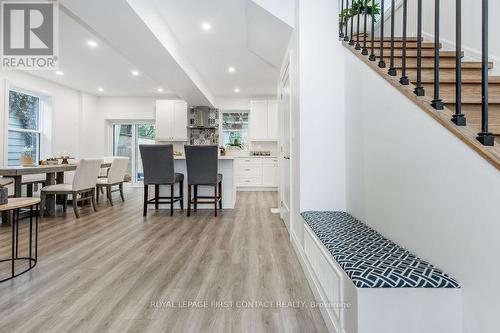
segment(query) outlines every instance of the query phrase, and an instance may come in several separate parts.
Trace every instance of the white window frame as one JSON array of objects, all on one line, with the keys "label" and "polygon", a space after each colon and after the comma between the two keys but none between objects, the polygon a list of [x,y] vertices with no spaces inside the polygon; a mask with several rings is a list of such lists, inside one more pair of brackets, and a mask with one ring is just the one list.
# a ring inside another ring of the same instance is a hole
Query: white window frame
[{"label": "white window frame", "polygon": [[[250,120],[250,110],[231,110],[227,109],[229,110],[222,110],[220,115],[219,128],[219,134],[220,132],[219,141],[219,145],[225,147],[224,142],[224,133],[225,131],[223,127],[224,119],[223,117],[225,113],[247,113]],[[251,142],[249,134],[249,127],[247,130],[248,134],[247,147],[244,149],[236,149],[233,151],[246,152],[250,150]],[[250,126],[249,123],[248,126]]]},{"label": "white window frame", "polygon": [[[43,136],[43,121],[44,107],[45,105],[44,100],[45,96],[42,94],[34,92],[30,90],[24,89],[14,85],[6,85],[5,104],[6,105],[5,122],[4,151],[4,159],[7,166],[8,164],[9,147],[8,138],[9,132],[14,131],[12,132],[27,133],[38,134],[38,155],[35,159],[34,163],[38,163],[38,161],[41,157],[43,153],[43,144],[42,140]],[[25,129],[13,128],[9,127],[10,105],[10,92],[12,91],[31,96],[38,98],[38,102],[37,129],[34,130],[30,129]]]}]

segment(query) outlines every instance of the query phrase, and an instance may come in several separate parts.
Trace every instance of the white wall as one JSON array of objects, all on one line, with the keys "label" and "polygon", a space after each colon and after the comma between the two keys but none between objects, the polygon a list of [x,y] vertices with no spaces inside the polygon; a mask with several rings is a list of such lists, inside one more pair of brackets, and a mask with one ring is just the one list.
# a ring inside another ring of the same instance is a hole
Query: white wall
[{"label": "white wall", "polygon": [[300,95],[300,207],[301,211],[310,210],[345,210],[345,124],[344,101],[344,69],[343,65],[344,51],[342,44],[335,38],[335,33],[338,29],[338,20],[334,13],[338,13],[337,1],[327,0],[305,1],[299,1],[299,21]]},{"label": "white wall", "polygon": [[[346,49],[346,74],[347,148],[348,191],[347,202],[348,211],[388,237],[451,274],[460,282],[463,288],[464,323],[465,333],[498,333],[498,321],[500,288],[498,284],[500,269],[498,264],[500,223],[500,173],[476,153],[411,102]],[[363,98],[359,98],[359,90],[364,92]]]},{"label": "white wall", "polygon": [[[472,59],[480,59],[481,53],[481,32],[482,12],[481,1],[473,0],[462,0],[462,39],[463,49],[468,57]],[[441,25],[440,38],[447,48],[454,49],[456,40],[455,25],[456,20],[455,13],[455,0],[441,0]],[[489,1],[489,23],[490,36],[489,40],[490,46],[490,59],[495,62],[496,68],[500,67],[500,40],[496,34],[500,29],[500,1]],[[423,8],[424,14],[423,19],[423,29],[425,36],[433,38],[434,34],[434,2],[430,2],[424,1]]]},{"label": "white wall", "polygon": [[154,121],[155,117],[155,107],[157,98],[151,97],[100,97],[97,102],[97,109],[96,122],[98,127],[97,138],[98,146],[102,148],[102,155],[112,155],[111,142],[112,138],[109,136],[112,122],[143,121]]},{"label": "white wall", "polygon": [[[3,160],[6,147],[4,128],[8,113],[8,102],[6,99],[8,86],[13,86],[34,92],[42,95],[50,102],[51,108],[44,109],[44,131],[42,134],[42,144],[44,147],[41,158],[46,158],[58,152],[66,152],[71,154],[78,158],[85,157],[92,152],[91,146],[85,143],[88,139],[92,143],[92,135],[83,137],[79,134],[81,130],[80,126],[86,114],[95,114],[95,103],[96,97],[91,95],[74,90],[54,83],[22,72],[12,71],[0,71],[0,88],[2,88],[0,95],[0,118],[2,121],[2,135],[0,135],[0,146],[2,150],[0,156],[0,165],[7,162]],[[92,129],[92,122],[90,122],[88,128]]]}]

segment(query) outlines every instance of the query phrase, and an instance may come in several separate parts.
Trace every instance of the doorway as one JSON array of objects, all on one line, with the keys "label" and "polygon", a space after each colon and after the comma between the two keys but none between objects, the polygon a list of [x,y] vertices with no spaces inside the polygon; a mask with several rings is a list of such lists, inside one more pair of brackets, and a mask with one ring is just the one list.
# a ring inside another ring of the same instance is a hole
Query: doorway
[{"label": "doorway", "polygon": [[291,100],[290,77],[290,56],[289,56],[281,75],[279,98],[278,109],[279,107],[280,121],[280,192],[280,215],[290,233],[290,226],[291,196],[291,110]]},{"label": "doorway", "polygon": [[142,162],[139,149],[139,144],[154,144],[156,132],[154,123],[119,124],[115,123],[112,128],[113,132],[113,156],[121,156],[128,157],[129,161],[126,172],[126,181],[132,183],[141,183],[143,180],[143,173]]}]

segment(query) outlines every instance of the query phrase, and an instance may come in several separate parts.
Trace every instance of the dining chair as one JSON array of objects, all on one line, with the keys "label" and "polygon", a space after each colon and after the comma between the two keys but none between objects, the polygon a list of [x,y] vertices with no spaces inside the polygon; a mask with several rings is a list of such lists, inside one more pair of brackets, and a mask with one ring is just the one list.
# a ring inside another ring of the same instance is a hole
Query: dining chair
[{"label": "dining chair", "polygon": [[[217,218],[217,210],[222,208],[222,187],[223,175],[218,173],[218,145],[202,145],[198,146],[192,145],[185,145],[185,149],[188,183],[188,201],[187,216],[190,216],[192,203],[196,211],[198,204],[214,204],[214,213]],[[198,186],[211,186],[214,190],[214,196],[198,196]],[[211,199],[211,201],[201,201],[197,199]],[[194,191],[194,198],[192,198],[192,187]]]},{"label": "dining chair", "polygon": [[41,186],[43,188],[46,184],[46,176],[47,175],[44,174],[40,175],[26,175],[22,177],[22,181],[21,185],[26,187],[26,196],[29,197],[33,197],[34,192],[38,191],[38,186]]},{"label": "dining chair", "polygon": [[[143,216],[147,216],[148,205],[155,205],[155,209],[159,210],[159,204],[170,204],[170,215],[173,215],[175,202],[180,202],[180,209],[184,210],[184,186],[183,188],[184,176],[182,173],[176,173],[174,167],[173,144],[158,144],[156,145],[140,145],[139,147],[142,160],[144,176],[144,193]],[[170,196],[166,197],[161,197],[159,191],[161,185],[170,185]],[[155,195],[153,199],[149,199],[149,185],[155,185]],[[179,183],[179,195],[175,197],[175,184]],[[159,201],[162,199],[168,199],[168,201]]]},{"label": "dining chair", "polygon": [[72,202],[73,208],[76,218],[80,217],[78,209],[78,202],[90,200],[94,211],[97,212],[96,195],[96,184],[103,159],[82,159],[78,162],[72,184],[58,184],[46,186],[41,189],[41,195],[40,216],[43,217],[44,213],[46,199],[47,195],[60,195],[64,197],[63,206],[63,211],[66,212],[68,198],[68,194],[72,196]]},{"label": "dining chair", "polygon": [[[106,193],[107,199],[111,206],[113,206],[112,193],[116,192],[120,192],[121,201],[125,201],[124,197],[123,188],[124,179],[129,161],[129,157],[114,157],[111,162],[111,165],[107,173],[106,177],[99,176],[97,179],[96,188],[96,199],[99,203],[100,192],[104,189],[106,189]],[[113,186],[118,186],[118,189],[113,190]]]}]

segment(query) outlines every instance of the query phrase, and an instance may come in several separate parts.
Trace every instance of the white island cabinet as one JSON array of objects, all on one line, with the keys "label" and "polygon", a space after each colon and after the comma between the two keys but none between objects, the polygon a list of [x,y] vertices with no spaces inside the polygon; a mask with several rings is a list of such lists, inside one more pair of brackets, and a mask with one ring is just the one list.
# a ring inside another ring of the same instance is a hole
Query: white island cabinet
[{"label": "white island cabinet", "polygon": [[181,100],[156,100],[156,117],[155,121],[156,129],[156,139],[159,141],[188,141],[187,120],[187,114],[188,110],[186,101]]},{"label": "white island cabinet", "polygon": [[[234,158],[229,156],[220,156],[218,164],[218,172],[223,175],[223,209],[234,209],[236,200],[236,188],[234,164]],[[184,208],[187,209],[187,193],[188,189],[187,180],[188,177],[185,156],[176,156],[174,159],[174,166],[175,172],[181,173],[185,175],[184,184]],[[197,193],[201,196],[209,195],[213,195],[214,189],[208,186],[200,186]],[[160,196],[170,196],[170,186],[160,186]],[[213,205],[199,204],[197,209],[213,209]],[[151,200],[154,196],[154,186],[150,186],[149,194]],[[168,209],[169,205],[160,205],[160,209]],[[179,209],[180,204],[175,202],[175,208]],[[175,190],[176,196],[178,193],[178,185],[176,185]]]}]

